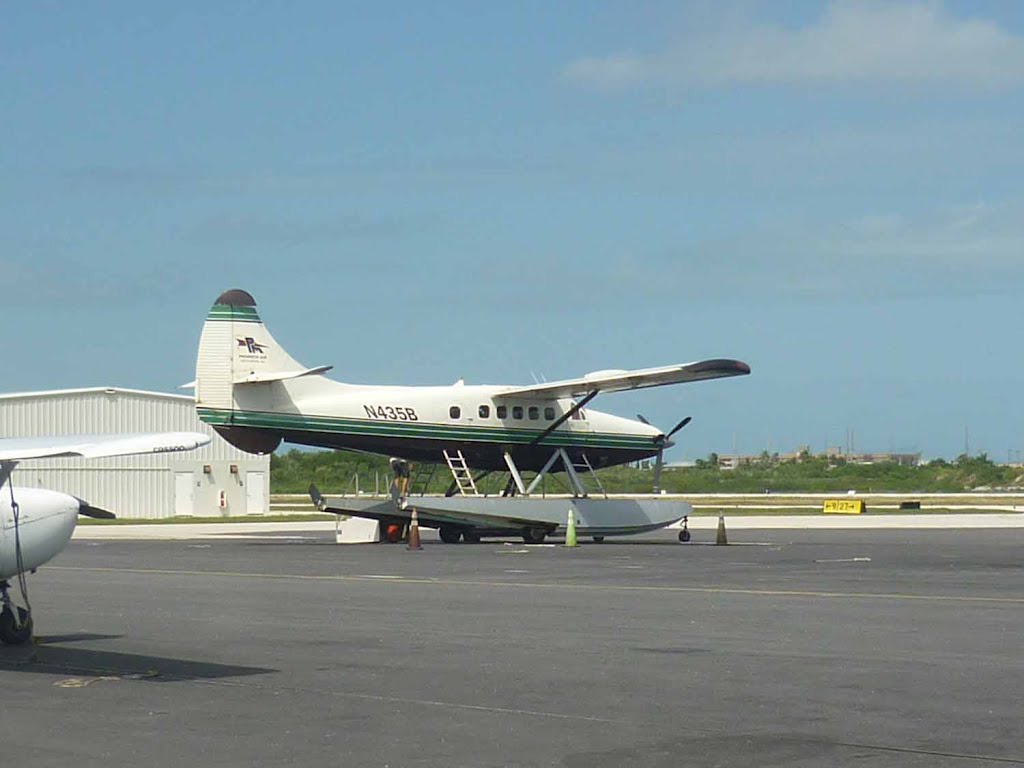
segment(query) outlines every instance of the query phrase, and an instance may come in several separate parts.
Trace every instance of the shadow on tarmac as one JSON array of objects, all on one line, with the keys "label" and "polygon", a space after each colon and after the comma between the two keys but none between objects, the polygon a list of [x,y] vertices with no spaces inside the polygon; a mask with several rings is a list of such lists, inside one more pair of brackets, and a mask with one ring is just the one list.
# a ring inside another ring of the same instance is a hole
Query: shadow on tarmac
[{"label": "shadow on tarmac", "polygon": [[83,634],[45,637],[38,644],[20,647],[0,646],[0,671],[22,672],[55,675],[74,675],[94,678],[98,676],[164,682],[174,682],[256,675],[278,672],[274,669],[222,664],[194,660],[121,653],[68,647],[56,644],[97,639],[115,639],[119,636]]}]

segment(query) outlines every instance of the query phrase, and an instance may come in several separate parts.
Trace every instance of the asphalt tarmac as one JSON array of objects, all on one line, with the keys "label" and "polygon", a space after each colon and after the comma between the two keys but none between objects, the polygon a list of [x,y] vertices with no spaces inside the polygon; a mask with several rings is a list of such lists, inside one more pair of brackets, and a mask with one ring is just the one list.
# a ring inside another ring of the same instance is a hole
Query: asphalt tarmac
[{"label": "asphalt tarmac", "polygon": [[331,532],[290,530],[241,538],[160,541],[78,540],[29,581],[39,643],[0,649],[0,745],[4,762],[44,766],[532,766],[1024,766],[1024,533],[1018,530],[747,530],[730,532],[730,546],[713,546],[714,531],[695,531],[695,543],[680,545],[673,531],[573,548],[504,543],[444,545],[425,533],[423,550],[408,553],[402,545],[336,546]]}]

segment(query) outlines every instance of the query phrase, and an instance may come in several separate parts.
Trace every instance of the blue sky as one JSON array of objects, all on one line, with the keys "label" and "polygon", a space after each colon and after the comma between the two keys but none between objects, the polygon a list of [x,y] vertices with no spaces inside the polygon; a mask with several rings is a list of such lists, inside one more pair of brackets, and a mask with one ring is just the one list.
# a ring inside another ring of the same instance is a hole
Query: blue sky
[{"label": "blue sky", "polygon": [[338,379],[369,383],[517,383],[709,357],[736,357],[753,365],[750,378],[604,397],[597,407],[667,425],[695,416],[670,459],[844,443],[851,427],[859,450],[917,450],[951,458],[969,446],[1001,460],[1024,447],[1022,324],[1024,317],[1024,5],[1003,2],[291,3],[195,3],[186,0],[161,7],[127,2],[6,4],[0,26],[0,283],[8,324],[1,342],[7,391],[107,385],[166,390],[190,379],[204,311],[223,289],[242,286],[254,294],[274,335],[305,364],[334,364]]}]

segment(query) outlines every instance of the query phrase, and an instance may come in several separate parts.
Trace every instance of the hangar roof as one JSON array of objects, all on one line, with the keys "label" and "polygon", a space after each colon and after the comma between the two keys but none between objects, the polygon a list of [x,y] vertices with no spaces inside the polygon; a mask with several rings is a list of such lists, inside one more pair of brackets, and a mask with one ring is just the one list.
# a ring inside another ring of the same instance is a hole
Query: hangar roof
[{"label": "hangar roof", "polygon": [[193,396],[173,393],[157,392],[106,386],[108,387],[95,387],[54,390],[32,391],[9,393],[0,393],[0,400],[66,396],[71,395],[104,393],[112,395],[117,394],[131,395],[181,401],[194,401]]}]

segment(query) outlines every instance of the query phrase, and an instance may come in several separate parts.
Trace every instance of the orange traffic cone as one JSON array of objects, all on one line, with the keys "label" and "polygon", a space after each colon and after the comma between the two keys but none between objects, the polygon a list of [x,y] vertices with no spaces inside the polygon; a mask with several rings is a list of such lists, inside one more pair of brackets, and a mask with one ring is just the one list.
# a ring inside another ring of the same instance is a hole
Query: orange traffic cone
[{"label": "orange traffic cone", "polygon": [[418,515],[416,509],[412,509],[408,540],[407,551],[417,551],[422,549],[419,532]]}]

